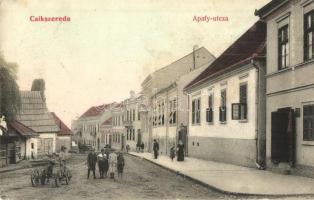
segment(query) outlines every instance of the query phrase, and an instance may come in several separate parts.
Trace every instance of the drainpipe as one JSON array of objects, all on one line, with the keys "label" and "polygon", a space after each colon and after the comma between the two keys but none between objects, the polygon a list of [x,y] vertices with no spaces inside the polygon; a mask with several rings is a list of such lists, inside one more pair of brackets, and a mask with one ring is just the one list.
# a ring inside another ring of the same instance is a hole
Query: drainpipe
[{"label": "drainpipe", "polygon": [[259,119],[261,111],[261,99],[260,92],[261,80],[260,76],[261,70],[259,66],[255,63],[253,59],[251,59],[251,63],[256,70],[257,78],[256,85],[255,90],[256,88],[256,97],[255,104],[256,110],[255,114],[256,120],[255,132],[256,150],[256,159],[255,163],[257,168],[263,170],[265,169],[265,165],[263,162],[261,158],[260,139],[261,135],[259,134],[263,134],[261,131],[261,127],[259,121],[259,120],[263,120],[261,119]]},{"label": "drainpipe", "polygon": [[[169,96],[168,91],[167,89],[166,95],[166,99],[164,104],[165,104],[167,105],[163,108],[167,110],[166,111],[164,110],[165,111],[164,114],[164,122],[166,126],[166,146],[165,144],[166,148],[166,156],[168,152],[168,145],[169,129],[169,125],[168,114],[169,116],[168,109],[169,104],[168,106],[169,98],[168,100]],[[166,112],[166,116],[165,114]]]}]

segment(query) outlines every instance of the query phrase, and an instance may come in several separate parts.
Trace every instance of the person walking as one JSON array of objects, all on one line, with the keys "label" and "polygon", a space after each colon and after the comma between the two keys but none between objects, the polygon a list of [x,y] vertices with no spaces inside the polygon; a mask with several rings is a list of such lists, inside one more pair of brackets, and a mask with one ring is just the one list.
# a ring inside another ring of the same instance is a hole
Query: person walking
[{"label": "person walking", "polygon": [[118,174],[118,178],[122,180],[123,176],[123,171],[125,164],[124,156],[123,156],[122,152],[119,152],[117,159],[117,166]]},{"label": "person walking", "polygon": [[157,159],[158,157],[159,145],[157,141],[156,140],[155,138],[153,144],[154,158]]},{"label": "person walking", "polygon": [[88,179],[90,175],[90,171],[94,172],[93,173],[93,176],[95,180],[96,178],[95,171],[97,159],[97,156],[95,152],[95,149],[91,149],[91,150],[88,155],[87,158],[88,172],[87,179]]},{"label": "person walking", "polygon": [[129,144],[127,144],[126,146],[127,154],[129,152],[130,148]]},{"label": "person walking", "polygon": [[107,156],[106,155],[104,149],[101,149],[101,153],[99,153],[97,157],[98,163],[98,165],[100,177],[102,179],[104,178],[105,168],[105,160]]},{"label": "person walking", "polygon": [[177,161],[184,161],[184,145],[182,141],[183,140],[179,140],[177,147]]}]

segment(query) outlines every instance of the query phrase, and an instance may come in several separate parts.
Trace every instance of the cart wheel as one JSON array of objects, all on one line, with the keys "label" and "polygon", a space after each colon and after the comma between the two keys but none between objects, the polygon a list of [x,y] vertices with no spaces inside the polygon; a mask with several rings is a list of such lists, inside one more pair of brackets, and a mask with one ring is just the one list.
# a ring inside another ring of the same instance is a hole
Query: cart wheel
[{"label": "cart wheel", "polygon": [[55,186],[58,187],[60,186],[60,182],[59,177],[56,177],[55,180]]}]

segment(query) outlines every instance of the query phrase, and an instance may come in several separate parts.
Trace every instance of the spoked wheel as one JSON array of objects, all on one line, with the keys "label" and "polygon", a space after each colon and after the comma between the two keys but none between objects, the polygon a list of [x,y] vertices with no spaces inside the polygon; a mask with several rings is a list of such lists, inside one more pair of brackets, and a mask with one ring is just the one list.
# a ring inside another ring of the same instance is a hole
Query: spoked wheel
[{"label": "spoked wheel", "polygon": [[39,184],[39,175],[38,171],[34,170],[31,175],[31,183],[33,187],[37,187]]}]

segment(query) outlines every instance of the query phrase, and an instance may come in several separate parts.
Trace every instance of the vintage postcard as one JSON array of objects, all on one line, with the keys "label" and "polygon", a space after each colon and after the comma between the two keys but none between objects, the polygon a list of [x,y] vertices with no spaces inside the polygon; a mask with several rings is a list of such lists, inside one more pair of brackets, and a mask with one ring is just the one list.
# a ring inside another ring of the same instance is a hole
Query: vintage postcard
[{"label": "vintage postcard", "polygon": [[53,1],[33,0],[0,0],[0,200],[137,199],[314,199],[314,0],[196,0],[192,1],[158,0],[57,0]]}]

